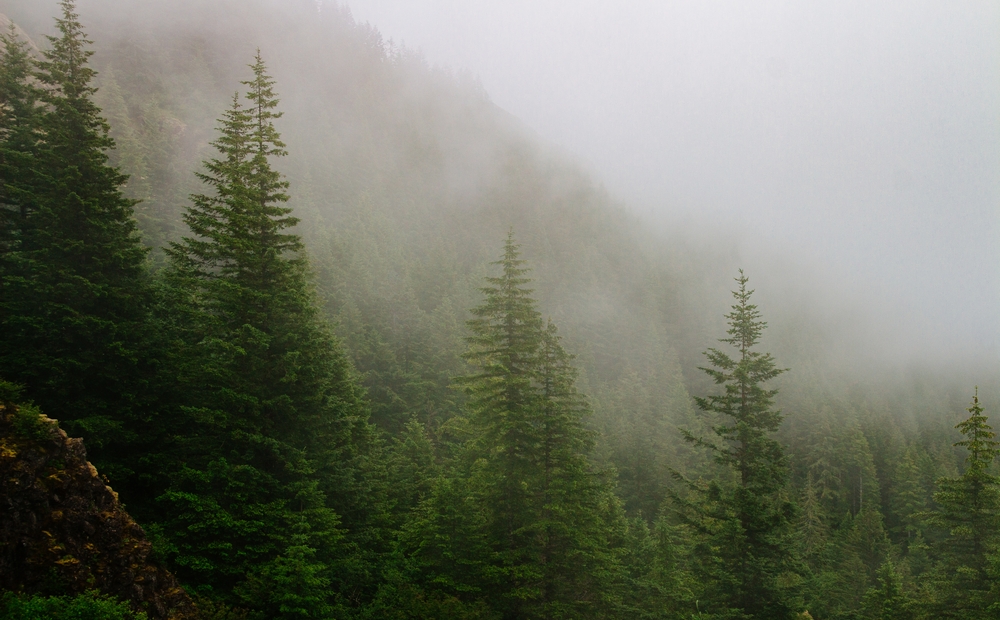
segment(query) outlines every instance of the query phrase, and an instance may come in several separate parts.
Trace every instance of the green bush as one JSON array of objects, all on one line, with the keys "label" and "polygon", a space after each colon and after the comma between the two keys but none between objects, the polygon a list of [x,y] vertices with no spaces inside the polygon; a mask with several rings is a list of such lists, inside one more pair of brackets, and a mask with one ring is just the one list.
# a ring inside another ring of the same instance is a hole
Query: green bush
[{"label": "green bush", "polygon": [[0,379],[0,405],[7,403],[19,402],[23,388],[21,385]]},{"label": "green bush", "polygon": [[74,597],[66,596],[36,596],[20,595],[8,592],[0,598],[0,618],[7,620],[147,620],[146,613],[132,611],[128,604],[111,597],[101,595],[96,592],[81,594]]},{"label": "green bush", "polygon": [[38,441],[43,441],[49,437],[51,427],[51,423],[44,420],[38,407],[28,404],[23,404],[18,406],[15,412],[13,421],[15,430],[19,436]]}]

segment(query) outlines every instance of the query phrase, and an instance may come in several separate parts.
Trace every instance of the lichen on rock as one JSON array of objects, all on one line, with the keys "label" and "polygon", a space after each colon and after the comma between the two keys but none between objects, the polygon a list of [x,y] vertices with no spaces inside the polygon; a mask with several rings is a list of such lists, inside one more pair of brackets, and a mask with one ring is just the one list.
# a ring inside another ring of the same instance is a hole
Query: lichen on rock
[{"label": "lichen on rock", "polygon": [[0,402],[0,584],[1,589],[51,595],[76,594],[94,590],[129,602],[135,610],[146,612],[151,619],[197,619],[197,609],[175,578],[152,557],[152,548],[142,528],[123,510],[117,496],[88,461],[82,439],[69,438],[56,423],[29,406],[17,406],[9,402]]}]

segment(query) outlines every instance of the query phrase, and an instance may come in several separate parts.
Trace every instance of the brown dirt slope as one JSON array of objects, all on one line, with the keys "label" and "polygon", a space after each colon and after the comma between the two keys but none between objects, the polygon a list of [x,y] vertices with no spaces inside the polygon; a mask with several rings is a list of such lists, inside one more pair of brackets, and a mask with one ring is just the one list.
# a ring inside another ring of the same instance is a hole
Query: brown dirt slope
[{"label": "brown dirt slope", "polygon": [[40,415],[31,407],[0,403],[0,589],[49,594],[75,594],[92,589],[129,601],[137,611],[145,611],[151,619],[197,619],[197,609],[175,578],[151,557],[151,545],[142,529],[122,508],[115,493],[87,460],[82,440],[68,438],[55,421]]}]

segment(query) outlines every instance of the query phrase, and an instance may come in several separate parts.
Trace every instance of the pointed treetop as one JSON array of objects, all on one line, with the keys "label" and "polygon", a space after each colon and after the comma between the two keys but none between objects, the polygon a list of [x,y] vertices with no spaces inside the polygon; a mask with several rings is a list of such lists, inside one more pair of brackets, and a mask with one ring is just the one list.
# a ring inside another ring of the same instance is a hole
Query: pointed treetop
[{"label": "pointed treetop", "polygon": [[88,85],[97,72],[87,66],[87,60],[94,52],[86,48],[93,42],[87,38],[75,9],[75,2],[71,0],[62,0],[60,4],[62,11],[62,17],[56,19],[57,27],[62,36],[47,36],[52,48],[43,52],[45,60],[39,63],[40,72],[38,76],[44,83],[59,86],[64,96],[72,99],[92,95],[97,89]]},{"label": "pointed treetop", "polygon": [[[532,280],[522,277],[531,270],[522,266],[527,262],[520,258],[520,244],[516,243],[514,238],[513,227],[511,227],[508,232],[504,245],[504,255],[500,260],[494,261],[490,264],[498,265],[503,267],[503,276],[498,278],[488,278],[489,283],[500,284],[506,281],[509,285],[518,286],[529,282]],[[530,293],[530,289],[524,291]]]},{"label": "pointed treetop", "polygon": [[727,333],[730,337],[719,340],[728,343],[739,349],[744,354],[758,342],[762,332],[767,327],[767,323],[761,320],[761,314],[755,305],[750,303],[750,297],[754,293],[753,289],[747,289],[748,278],[740,268],[739,275],[735,280],[738,284],[738,289],[731,293],[738,302],[732,306],[732,312],[726,315],[730,322],[730,327]]},{"label": "pointed treetop", "polygon": [[978,386],[976,386],[973,400],[971,406],[966,410],[973,415],[956,426],[967,439],[953,444],[957,446],[966,447],[970,453],[967,459],[970,469],[986,469],[1000,452],[1000,443],[994,439],[995,435],[991,426],[987,423],[988,417],[983,415],[983,410],[978,400]]},{"label": "pointed treetop", "polygon": [[513,232],[509,231],[506,239],[502,259],[490,263],[502,267],[502,273],[497,276],[486,277],[487,286],[479,289],[484,295],[483,303],[470,311],[474,317],[467,323],[472,333],[466,339],[471,348],[464,356],[467,360],[502,374],[513,373],[527,375],[537,353],[538,339],[545,326],[531,296],[532,290],[525,287],[531,280],[525,276],[529,270],[519,255],[519,246],[514,242]]},{"label": "pointed treetop", "polygon": [[22,37],[17,26],[12,22],[8,22],[6,32],[0,32],[0,57],[3,57],[5,62],[9,63],[8,57],[12,56],[18,60],[28,58],[30,55],[29,50],[32,48],[30,42]]},{"label": "pointed treetop", "polygon": [[0,127],[7,125],[18,117],[17,113],[10,108],[24,102],[19,101],[19,95],[30,94],[28,105],[34,106],[34,90],[28,80],[31,74],[32,64],[32,48],[29,42],[22,37],[14,23],[9,22],[6,32],[0,32]]},{"label": "pointed treetop", "polygon": [[254,113],[255,125],[252,140],[256,145],[258,154],[265,156],[286,156],[287,152],[278,132],[273,125],[272,121],[282,117],[283,113],[276,110],[279,102],[278,97],[274,90],[275,81],[268,73],[259,48],[255,55],[253,64],[249,65],[253,72],[253,78],[240,82],[248,88],[246,96]]}]

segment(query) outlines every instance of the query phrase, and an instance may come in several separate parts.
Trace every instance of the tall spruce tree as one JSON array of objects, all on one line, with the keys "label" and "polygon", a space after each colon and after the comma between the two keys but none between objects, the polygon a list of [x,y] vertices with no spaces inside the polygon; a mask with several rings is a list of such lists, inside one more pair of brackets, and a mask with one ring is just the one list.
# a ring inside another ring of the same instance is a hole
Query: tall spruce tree
[{"label": "tall spruce tree", "polygon": [[41,94],[31,80],[35,64],[28,42],[20,37],[12,22],[7,31],[0,34],[0,287],[3,287],[3,281],[13,275],[16,262],[13,252],[23,249],[21,241],[33,203],[32,181],[36,179],[34,157],[38,144],[38,99]]},{"label": "tall spruce tree", "polygon": [[616,551],[608,548],[617,528],[624,528],[623,515],[605,474],[595,471],[588,457],[594,447],[595,434],[584,425],[591,409],[584,396],[574,387],[578,372],[572,364],[573,356],[562,347],[556,326],[549,320],[542,335],[539,353],[537,377],[539,393],[539,445],[538,464],[541,480],[535,498],[541,509],[539,522],[534,527],[540,544],[539,557],[541,568],[539,617],[600,617],[608,613],[611,589],[617,577]]},{"label": "tall spruce tree", "polygon": [[714,480],[705,485],[685,480],[695,499],[673,495],[681,518],[703,536],[701,567],[705,581],[707,602],[720,617],[778,620],[795,617],[794,595],[786,585],[793,569],[791,526],[795,513],[794,504],[785,498],[786,460],[781,445],[770,435],[780,427],[783,415],[772,408],[777,389],[768,389],[763,384],[783,373],[770,354],[754,350],[766,326],[756,305],[749,302],[753,291],[746,288],[748,280],[741,269],[729,319],[728,337],[719,340],[735,348],[736,357],[713,347],[705,353],[712,367],[700,368],[725,390],[722,394],[695,398],[698,408],[712,416],[715,441],[686,434],[686,439],[709,450],[717,463],[735,474],[733,483]]},{"label": "tall spruce tree", "polygon": [[501,275],[487,278],[487,286],[480,289],[485,296],[484,303],[472,311],[474,318],[467,323],[472,334],[467,338],[469,349],[465,357],[479,372],[459,380],[469,396],[468,407],[477,432],[473,453],[483,459],[483,465],[477,470],[487,517],[486,536],[496,557],[498,579],[494,587],[495,604],[517,615],[525,602],[539,597],[537,586],[540,575],[536,556],[535,533],[529,530],[537,518],[533,496],[537,490],[536,448],[539,444],[537,432],[538,397],[536,379],[539,349],[542,339],[543,321],[526,286],[530,281],[511,232],[506,239],[503,258],[495,263],[503,269]]},{"label": "tall spruce tree", "polygon": [[995,617],[995,611],[987,611],[991,604],[996,604],[995,575],[991,573],[991,562],[995,562],[1000,542],[1000,478],[989,471],[1000,450],[1000,446],[979,402],[977,390],[969,409],[970,417],[956,426],[966,438],[953,445],[967,448],[966,469],[958,478],[943,478],[937,481],[938,489],[933,498],[937,508],[925,516],[930,525],[945,532],[939,551],[942,559],[932,580],[936,596],[931,610],[937,617],[978,619]]},{"label": "tall spruce tree", "polygon": [[338,605],[352,604],[341,594],[363,590],[363,573],[372,571],[351,548],[378,552],[372,532],[384,489],[371,487],[377,463],[366,461],[374,447],[362,393],[329,327],[319,318],[314,295],[308,283],[307,262],[299,236],[286,231],[297,222],[286,203],[288,184],[270,163],[286,152],[272,121],[280,117],[272,81],[258,51],[244,104],[237,95],[220,122],[220,136],[213,144],[218,153],[198,176],[213,192],[194,196],[184,219],[194,235],[168,248],[173,298],[187,319],[178,323],[179,372],[186,399],[184,424],[178,429],[179,472],[161,500],[166,516],[162,525],[174,549],[174,560],[182,577],[212,595],[280,617],[323,617]]},{"label": "tall spruce tree", "polygon": [[873,620],[911,620],[915,614],[915,605],[903,588],[902,579],[892,562],[887,560],[878,571],[878,587],[871,588],[865,595],[862,605],[863,618]]},{"label": "tall spruce tree", "polygon": [[479,372],[459,379],[469,395],[468,406],[477,435],[469,447],[473,483],[484,523],[484,539],[490,554],[483,572],[490,604],[507,618],[597,617],[608,614],[616,563],[609,537],[622,512],[605,479],[592,467],[587,456],[594,439],[583,423],[590,408],[574,387],[576,371],[571,364],[572,357],[562,348],[554,324],[544,325],[528,287],[527,269],[511,233],[506,240],[499,276],[487,278],[483,304],[473,310],[466,358]]},{"label": "tall spruce tree", "polygon": [[107,152],[114,147],[108,126],[94,102],[93,71],[87,64],[92,53],[72,0],[62,0],[57,36],[49,38],[50,46],[36,64],[11,31],[6,37],[2,75],[4,96],[2,160],[5,246],[0,284],[0,375],[26,386],[26,395],[61,420],[67,431],[85,437],[92,459],[117,482],[129,474],[123,453],[136,443],[146,402],[143,393],[150,377],[144,343],[151,292],[145,267],[146,249],[141,245],[133,214],[134,203],[120,193],[127,177],[109,165]]}]

